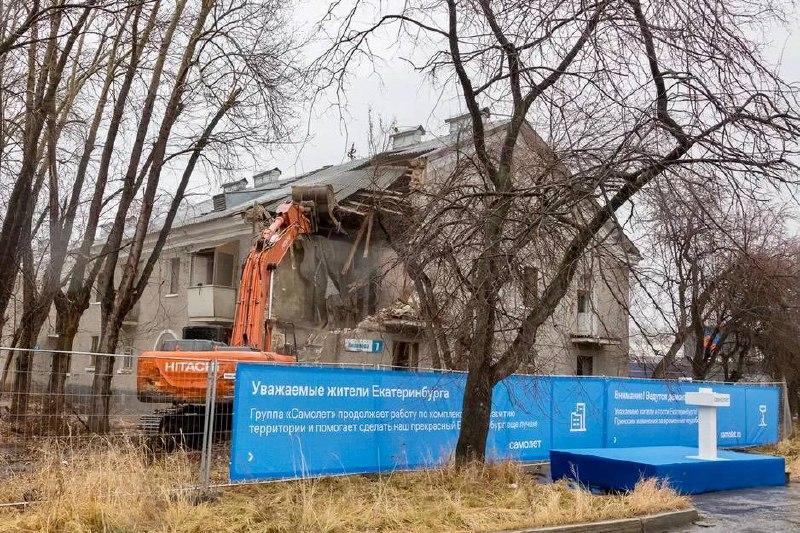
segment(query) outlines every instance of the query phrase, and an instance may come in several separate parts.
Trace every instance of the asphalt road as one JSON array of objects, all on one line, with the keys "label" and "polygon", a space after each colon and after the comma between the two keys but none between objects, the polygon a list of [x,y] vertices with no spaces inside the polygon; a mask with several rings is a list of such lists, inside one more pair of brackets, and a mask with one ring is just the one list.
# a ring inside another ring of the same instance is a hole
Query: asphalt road
[{"label": "asphalt road", "polygon": [[694,496],[693,499],[702,517],[695,525],[677,530],[681,532],[767,532],[774,533],[786,531],[800,531],[800,483],[792,483],[787,486],[711,493]]}]

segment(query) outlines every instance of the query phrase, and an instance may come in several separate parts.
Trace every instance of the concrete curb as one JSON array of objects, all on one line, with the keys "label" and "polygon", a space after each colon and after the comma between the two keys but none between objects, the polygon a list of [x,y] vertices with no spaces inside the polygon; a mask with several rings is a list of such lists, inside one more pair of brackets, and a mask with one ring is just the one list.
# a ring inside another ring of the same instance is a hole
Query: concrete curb
[{"label": "concrete curb", "polygon": [[547,527],[510,530],[498,533],[610,533],[616,532],[625,533],[654,533],[668,531],[674,528],[687,525],[698,519],[698,511],[694,508],[668,512],[639,517],[604,521],[598,522]]}]

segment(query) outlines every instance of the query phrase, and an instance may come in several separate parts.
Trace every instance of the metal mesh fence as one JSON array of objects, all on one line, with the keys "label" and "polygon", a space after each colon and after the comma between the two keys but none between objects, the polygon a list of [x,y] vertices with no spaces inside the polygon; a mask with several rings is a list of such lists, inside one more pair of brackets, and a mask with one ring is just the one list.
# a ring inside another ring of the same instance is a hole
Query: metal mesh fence
[{"label": "metal mesh fence", "polygon": [[96,453],[100,450],[122,450],[143,452],[155,460],[166,459],[178,453],[189,460],[194,471],[193,486],[202,488],[227,484],[233,409],[233,397],[236,363],[221,352],[214,357],[193,357],[192,352],[163,352],[157,358],[146,354],[106,354],[74,351],[68,352],[34,349],[0,348],[0,477],[34,468],[32,449],[57,449],[59,453]]},{"label": "metal mesh fence", "polygon": [[[224,413],[226,409],[209,409],[210,392],[216,392],[216,387],[209,388],[216,364],[189,356],[166,360],[131,354],[101,354],[81,352],[59,353],[41,350],[0,349],[0,478],[34,468],[32,450],[53,449],[92,453],[103,447],[140,451],[155,459],[180,451],[196,469],[196,484],[202,486],[209,480],[204,474],[211,470],[212,439],[206,439],[209,429],[206,411]],[[171,381],[158,371],[171,364]],[[229,423],[222,421],[216,426],[222,431],[229,431]],[[184,397],[174,394],[183,390]]]},{"label": "metal mesh fence", "polygon": [[[38,350],[3,349],[0,358],[3,370],[0,380],[0,419],[4,436],[12,440],[37,436],[77,439],[85,438],[92,434],[90,426],[95,425],[107,435],[129,435],[136,431],[140,416],[150,410],[137,401],[136,393],[134,356],[113,354],[92,354],[80,352],[56,353]],[[93,417],[93,413],[108,414],[101,419]]]},{"label": "metal mesh fence", "polygon": [[[193,357],[193,352],[162,352],[157,358],[146,354],[105,354],[85,352],[55,352],[51,350],[0,348],[0,476],[31,468],[31,449],[57,448],[61,452],[94,453],[101,449],[139,450],[156,459],[166,459],[178,452],[189,460],[195,473],[193,486],[202,488],[228,484],[230,444],[232,427],[234,382],[236,363],[221,352],[212,357]],[[318,366],[351,366],[333,363]]]}]

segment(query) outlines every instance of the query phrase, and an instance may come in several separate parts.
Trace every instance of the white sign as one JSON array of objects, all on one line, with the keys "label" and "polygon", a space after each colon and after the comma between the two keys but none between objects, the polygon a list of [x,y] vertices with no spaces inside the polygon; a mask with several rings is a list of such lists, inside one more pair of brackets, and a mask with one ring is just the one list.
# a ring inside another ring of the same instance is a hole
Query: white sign
[{"label": "white sign", "polygon": [[344,348],[346,351],[376,353],[383,351],[384,341],[377,339],[344,339]]},{"label": "white sign", "polygon": [[570,432],[586,432],[586,404],[581,402],[582,403],[576,403],[575,409],[576,410],[570,413]]},{"label": "white sign", "polygon": [[717,407],[730,407],[730,395],[728,394],[715,393],[709,388],[700,388],[698,392],[687,392],[685,395],[685,401],[687,405],[691,405]]},{"label": "white sign", "polygon": [[767,406],[764,404],[760,404],[758,408],[760,415],[760,420],[758,426],[759,427],[767,427],[765,416],[767,412]]},{"label": "white sign", "polygon": [[702,387],[696,392],[686,392],[685,397],[685,404],[698,406],[698,455],[689,457],[706,460],[717,460],[717,424],[716,411],[718,407],[730,407],[730,394],[714,393],[711,388]]}]

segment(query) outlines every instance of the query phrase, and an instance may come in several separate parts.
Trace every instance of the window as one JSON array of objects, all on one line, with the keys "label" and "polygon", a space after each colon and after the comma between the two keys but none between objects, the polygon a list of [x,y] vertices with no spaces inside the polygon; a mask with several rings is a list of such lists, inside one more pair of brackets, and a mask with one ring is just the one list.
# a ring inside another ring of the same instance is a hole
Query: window
[{"label": "window", "polygon": [[580,355],[577,356],[576,375],[581,376],[588,376],[593,375],[593,356],[588,356]]},{"label": "window", "polygon": [[191,286],[214,285],[218,285],[228,287],[234,287],[235,256],[231,253],[223,252],[212,249],[208,249],[199,251],[192,255],[192,265]]},{"label": "window", "polygon": [[120,352],[122,354],[121,361],[121,367],[117,373],[123,374],[127,374],[133,371],[134,364],[133,347],[131,346],[124,346]]},{"label": "window", "polygon": [[205,285],[209,285],[213,284],[214,261],[214,250],[203,250],[194,254],[192,258],[192,286]]},{"label": "window", "polygon": [[586,290],[578,290],[577,308],[578,313],[589,313],[589,296]]},{"label": "window", "polygon": [[215,273],[214,284],[227,287],[233,287],[234,257],[232,254],[223,252],[217,252],[215,259]]},{"label": "window", "polygon": [[534,306],[538,299],[538,269],[530,266],[524,266],[522,274],[522,289],[523,305],[530,307]]},{"label": "window", "polygon": [[94,373],[97,366],[98,360],[98,356],[93,354],[95,354],[98,352],[99,346],[99,336],[91,336],[91,347],[90,352],[94,355],[91,355],[91,366],[84,367],[84,372],[88,374]]},{"label": "window", "polygon": [[395,370],[401,370],[409,368],[417,368],[419,355],[419,347],[418,343],[414,343],[402,341],[393,341],[392,358],[392,365]]},{"label": "window", "polygon": [[181,262],[179,257],[175,257],[170,260],[170,269],[169,290],[169,294],[178,294],[180,289],[180,270]]}]

